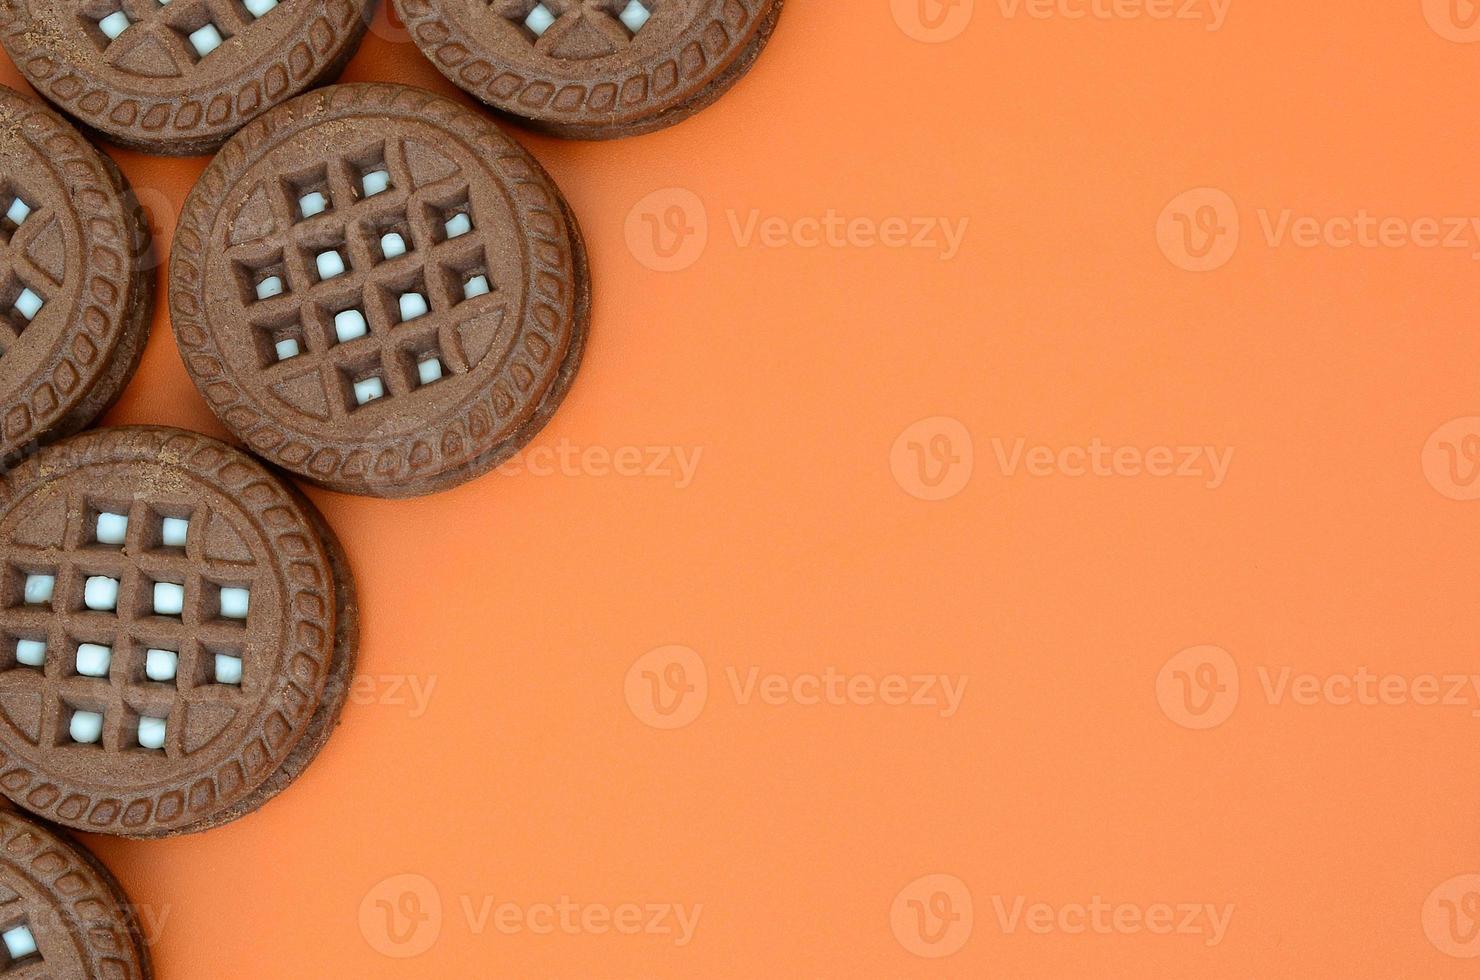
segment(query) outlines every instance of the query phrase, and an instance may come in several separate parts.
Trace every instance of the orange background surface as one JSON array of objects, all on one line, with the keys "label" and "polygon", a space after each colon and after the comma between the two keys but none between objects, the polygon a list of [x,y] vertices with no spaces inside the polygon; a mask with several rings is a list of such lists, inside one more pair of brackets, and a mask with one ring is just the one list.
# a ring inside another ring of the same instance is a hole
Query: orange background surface
[{"label": "orange background surface", "polygon": [[[313,492],[348,546],[365,609],[360,685],[329,747],[298,784],[255,816],[204,835],[155,844],[89,838],[142,909],[159,977],[1472,977],[1479,940],[1480,782],[1473,769],[1480,691],[1444,680],[1480,672],[1475,567],[1480,433],[1480,231],[1431,247],[1418,220],[1477,216],[1476,31],[1439,1],[1351,5],[1231,2],[1216,25],[1209,0],[1175,0],[1194,20],[1153,18],[1139,2],[789,0],[777,35],[753,73],[719,104],[676,129],[624,142],[580,145],[516,132],[567,192],[590,245],[597,307],[588,357],[568,401],[519,465],[433,499],[391,503]],[[167,423],[223,434],[185,374],[162,306],[140,373],[107,421]],[[345,78],[397,80],[457,95],[383,12]],[[178,207],[205,164],[112,151],[152,212],[164,255]],[[866,230],[814,246],[808,217],[968,223],[960,251],[873,244]],[[885,704],[862,693],[806,704],[828,671],[847,678],[965,677],[960,704]],[[1147,474],[1129,462],[1081,475],[1073,448],[1098,442],[1133,459],[1187,445],[1230,455],[1224,477]],[[1280,238],[1289,219],[1392,218],[1387,235],[1346,247],[1341,223]],[[647,214],[687,267],[659,272]],[[616,473],[601,460],[629,446],[643,452],[644,473]],[[1361,673],[1396,678],[1377,699],[1349,695]],[[636,935],[600,925],[632,904],[645,907]],[[652,904],[699,916],[687,937],[672,914],[648,929]],[[773,698],[745,686],[752,672],[783,677]],[[540,910],[565,899],[577,907],[572,929]],[[699,458],[690,480],[654,446]],[[1280,680],[1314,676],[1308,698]]]}]

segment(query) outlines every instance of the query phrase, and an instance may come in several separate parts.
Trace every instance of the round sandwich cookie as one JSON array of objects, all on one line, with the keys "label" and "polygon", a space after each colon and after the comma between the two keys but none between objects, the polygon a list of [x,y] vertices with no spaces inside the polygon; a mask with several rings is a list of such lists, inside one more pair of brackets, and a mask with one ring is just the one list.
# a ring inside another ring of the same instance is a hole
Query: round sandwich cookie
[{"label": "round sandwich cookie", "polygon": [[513,454],[547,423],[574,380],[590,318],[590,281],[581,233],[561,193],[537,162],[483,115],[429,92],[397,85],[354,84],[316,90],[262,116],[225,145],[189,196],[175,236],[169,275],[173,325],[188,371],[221,420],[260,456],[310,481],[340,491],[382,497],[406,497],[443,490],[482,474]]},{"label": "round sandwich cookie", "polygon": [[397,9],[420,48],[448,79],[488,105],[524,120],[531,127],[560,137],[607,139],[647,133],[678,123],[714,102],[751,69],[774,30],[783,6],[782,0],[395,0]]},{"label": "round sandwich cookie", "polygon": [[189,155],[210,153],[247,122],[273,106],[337,75],[355,51],[367,28],[373,0],[0,0],[0,39],[25,78],[48,100],[109,140],[153,154]]},{"label": "round sandwich cookie", "polygon": [[146,945],[129,900],[107,869],[79,844],[40,823],[13,811],[0,810],[0,975],[55,980],[149,980],[153,975]]},{"label": "round sandwich cookie", "polygon": [[169,428],[128,427],[93,430],[42,450],[0,479],[0,793],[47,820],[80,830],[134,837],[161,837],[209,829],[254,811],[292,782],[320,751],[338,719],[353,672],[358,636],[358,613],[350,569],[336,538],[307,499],[252,458],[206,436]]},{"label": "round sandwich cookie", "polygon": [[0,86],[0,468],[54,439],[84,428],[115,401],[135,371],[145,344],[153,309],[154,284],[148,230],[135,197],[112,160],[95,150],[70,124],[36,100]]}]

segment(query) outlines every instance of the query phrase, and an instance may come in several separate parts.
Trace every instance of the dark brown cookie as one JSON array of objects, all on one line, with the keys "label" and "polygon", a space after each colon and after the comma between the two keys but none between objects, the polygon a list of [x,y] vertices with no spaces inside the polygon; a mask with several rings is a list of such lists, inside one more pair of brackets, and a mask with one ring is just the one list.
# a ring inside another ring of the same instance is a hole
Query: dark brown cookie
[{"label": "dark brown cookie", "polygon": [[651,132],[682,121],[715,101],[751,68],[775,29],[783,0],[395,0],[397,8],[419,47],[450,80],[474,96],[544,132],[572,138],[605,139]]},{"label": "dark brown cookie", "polygon": [[116,400],[136,368],[146,340],[153,307],[153,273],[147,228],[134,196],[113,162],[93,148],[72,126],[38,101],[0,86],[0,468],[48,442],[87,426]]},{"label": "dark brown cookie", "polygon": [[368,25],[374,0],[0,0],[0,39],[23,74],[42,95],[87,126],[118,143],[155,154],[184,155],[210,153],[247,122],[276,105],[338,74],[358,46]]},{"label": "dark brown cookie", "polygon": [[516,452],[549,420],[576,374],[589,320],[590,286],[581,234],[559,190],[529,154],[480,114],[426,91],[385,84],[336,85],[301,97],[261,117],[226,145],[188,197],[173,245],[169,288],[174,327],[189,373],[223,422],[263,457],[315,483],[346,492],[399,498],[446,489],[485,472]]},{"label": "dark brown cookie", "polygon": [[358,618],[351,575],[336,541],[308,500],[249,457],[207,437],[165,427],[98,429],[49,447],[0,480],[0,790],[22,807],[76,829],[138,837],[158,837],[207,829],[253,811],[291,782],[322,747],[343,705],[354,666]]},{"label": "dark brown cookie", "polygon": [[152,975],[147,949],[126,896],[106,868],[80,845],[30,818],[13,811],[0,811],[0,975],[58,980],[149,980]]}]

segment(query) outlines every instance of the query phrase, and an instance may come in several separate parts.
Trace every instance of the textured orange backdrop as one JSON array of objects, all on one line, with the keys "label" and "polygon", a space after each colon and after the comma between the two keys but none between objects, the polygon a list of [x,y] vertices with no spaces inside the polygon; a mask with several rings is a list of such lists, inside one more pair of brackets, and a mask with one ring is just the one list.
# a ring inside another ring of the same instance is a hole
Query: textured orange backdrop
[{"label": "textured orange backdrop", "polygon": [[[1472,977],[1480,944],[1480,814],[1476,559],[1480,536],[1480,218],[1480,124],[1470,100],[1480,61],[1468,3],[1297,4],[1223,0],[788,0],[779,32],[755,71],[718,105],[676,129],[631,141],[585,145],[517,134],[564,186],[591,246],[597,308],[588,358],[567,404],[518,465],[431,500],[383,503],[314,492],[349,548],[365,607],[361,680],[338,734],[301,782],[252,818],[200,836],[156,844],[89,839],[142,907],[160,977],[1036,977]],[[168,423],[222,433],[185,375],[162,307],[140,373],[108,421]],[[383,12],[345,78],[395,80],[453,92]],[[205,164],[115,152],[169,245],[174,213]]]}]

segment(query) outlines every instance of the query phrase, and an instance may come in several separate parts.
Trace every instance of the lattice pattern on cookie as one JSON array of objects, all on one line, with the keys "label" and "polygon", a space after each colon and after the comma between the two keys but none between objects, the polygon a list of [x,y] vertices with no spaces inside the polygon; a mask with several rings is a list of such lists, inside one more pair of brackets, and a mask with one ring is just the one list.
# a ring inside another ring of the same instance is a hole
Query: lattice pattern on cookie
[{"label": "lattice pattern on cookie", "polygon": [[[40,746],[85,751],[162,753],[167,760],[182,759],[203,747],[228,718],[247,705],[242,677],[252,590],[260,575],[256,564],[215,556],[207,545],[213,518],[209,506],[168,501],[101,501],[80,495],[69,496],[62,548],[40,548],[9,540],[0,585],[0,685],[8,714],[17,725],[17,699],[40,706],[33,729],[24,733]],[[191,711],[207,711],[208,723],[191,725]]]},{"label": "lattice pattern on cookie", "polygon": [[591,58],[615,53],[628,45],[646,25],[663,0],[488,0],[494,10],[519,28],[535,48],[553,57],[566,58]]},{"label": "lattice pattern on cookie", "polygon": [[0,358],[13,346],[61,285],[54,277],[55,273],[35,262],[28,253],[40,232],[52,223],[52,216],[45,207],[27,200],[18,189],[0,181]]},{"label": "lattice pattern on cookie", "polygon": [[81,28],[109,64],[120,71],[148,77],[184,77],[230,39],[249,31],[254,23],[280,6],[277,0],[86,0],[78,5],[77,16]]},{"label": "lattice pattern on cookie", "polygon": [[410,161],[405,143],[381,141],[362,146],[256,187],[244,208],[255,208],[270,231],[228,248],[225,255],[237,280],[237,297],[253,335],[245,340],[257,354],[262,384],[289,405],[318,421],[343,418],[378,404],[416,396],[418,389],[472,371],[487,346],[465,344],[463,328],[501,305],[465,177],[440,154],[436,178],[419,182]]}]

